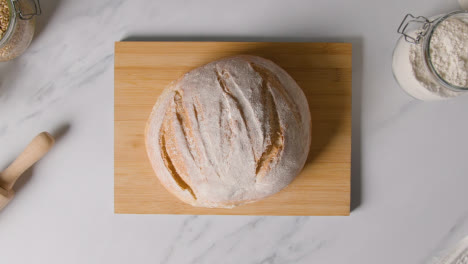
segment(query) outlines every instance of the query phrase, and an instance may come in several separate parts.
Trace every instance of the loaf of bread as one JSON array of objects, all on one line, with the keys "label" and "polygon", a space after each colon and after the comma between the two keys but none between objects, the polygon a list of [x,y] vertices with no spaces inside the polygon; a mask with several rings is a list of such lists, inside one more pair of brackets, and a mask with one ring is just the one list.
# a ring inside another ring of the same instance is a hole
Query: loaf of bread
[{"label": "loaf of bread", "polygon": [[212,62],[187,73],[168,87],[158,99],[148,120],[145,137],[148,156],[157,176],[166,189],[181,200],[194,206],[217,208],[229,208],[246,203],[257,201],[279,191],[288,185],[302,170],[308,155],[311,138],[311,118],[307,100],[302,90],[292,78],[281,68],[271,61],[255,56],[240,55]]}]

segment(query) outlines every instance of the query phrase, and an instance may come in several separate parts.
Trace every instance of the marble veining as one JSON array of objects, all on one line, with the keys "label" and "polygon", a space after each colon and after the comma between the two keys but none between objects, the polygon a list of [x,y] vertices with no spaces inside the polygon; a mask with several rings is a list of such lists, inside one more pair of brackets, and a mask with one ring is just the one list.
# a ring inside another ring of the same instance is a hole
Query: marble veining
[{"label": "marble veining", "polygon": [[455,221],[449,229],[447,233],[439,240],[433,250],[424,260],[420,262],[421,264],[428,263],[435,263],[455,246],[456,243],[463,238],[460,234],[468,234],[468,209]]},{"label": "marble veining", "polygon": [[[229,259],[224,259],[244,251],[253,252],[257,250],[262,251],[258,255],[245,263],[294,263],[303,259],[328,245],[329,241],[310,237],[310,239],[299,239],[299,242],[293,242],[306,225],[310,217],[284,217],[277,219],[270,217],[254,217],[235,228],[231,229],[229,232],[222,236],[211,240],[211,233],[210,229],[215,228],[208,217],[187,216],[181,224],[174,239],[170,244],[163,259],[159,263],[180,263],[183,258],[182,256],[189,246],[202,242],[203,238],[210,242],[187,263],[212,263],[216,262],[229,263],[237,263],[235,258]],[[265,242],[260,241],[249,245],[249,241],[250,235],[257,236],[261,236],[264,231],[261,227],[265,225],[267,226],[278,225],[283,225],[287,228],[276,233],[270,242]],[[272,251],[264,251],[262,247],[279,249]]]},{"label": "marble veining", "polygon": [[[170,247],[166,252],[167,252],[161,263],[162,264],[168,263],[174,251],[174,249],[180,242],[180,240],[183,236],[190,222],[194,221],[198,216],[189,216],[184,220],[179,230],[175,239],[172,243]],[[194,238],[198,239],[201,235],[203,231],[204,230],[200,230],[200,233]],[[193,242],[193,238],[192,241],[190,242]]]}]

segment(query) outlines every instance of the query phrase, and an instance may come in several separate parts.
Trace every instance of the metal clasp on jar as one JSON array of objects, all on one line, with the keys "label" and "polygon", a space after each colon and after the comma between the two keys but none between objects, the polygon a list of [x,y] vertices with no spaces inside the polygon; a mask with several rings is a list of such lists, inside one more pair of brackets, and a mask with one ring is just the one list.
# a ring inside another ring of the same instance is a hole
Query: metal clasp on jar
[{"label": "metal clasp on jar", "polygon": [[[429,31],[434,20],[432,21],[431,21],[427,18],[423,16],[417,16],[417,17],[411,14],[407,14],[404,18],[397,30],[398,33],[403,35],[406,41],[413,44],[417,44],[426,36]],[[415,35],[413,36],[408,33],[409,27],[412,24],[418,24],[422,25]]]},{"label": "metal clasp on jar", "polygon": [[[14,7],[16,12],[22,20],[29,20],[33,18],[34,16],[41,15],[42,12],[41,9],[39,0],[13,0]],[[31,8],[27,8],[25,9],[23,5],[20,2],[23,1],[27,1],[31,3],[32,1],[34,4],[34,10],[27,10]]]}]

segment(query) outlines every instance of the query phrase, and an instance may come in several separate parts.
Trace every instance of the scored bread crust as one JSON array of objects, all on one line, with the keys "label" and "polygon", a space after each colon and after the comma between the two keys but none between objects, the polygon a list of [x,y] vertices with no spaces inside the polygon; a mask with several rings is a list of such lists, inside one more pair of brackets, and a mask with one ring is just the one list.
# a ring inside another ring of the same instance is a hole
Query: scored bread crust
[{"label": "scored bread crust", "polygon": [[229,208],[246,203],[258,201],[283,189],[300,173],[306,161],[310,146],[311,136],[311,118],[308,104],[304,93],[294,80],[281,68],[271,61],[257,56],[241,55],[215,61],[190,71],[166,88],[158,99],[148,120],[145,133],[145,139],[148,156],[157,176],[164,187],[181,200],[194,206],[207,207]]}]

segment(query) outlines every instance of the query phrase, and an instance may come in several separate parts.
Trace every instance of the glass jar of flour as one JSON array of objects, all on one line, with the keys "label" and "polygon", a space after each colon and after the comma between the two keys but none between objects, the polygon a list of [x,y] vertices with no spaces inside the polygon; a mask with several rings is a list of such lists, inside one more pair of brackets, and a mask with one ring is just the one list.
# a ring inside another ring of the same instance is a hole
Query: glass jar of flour
[{"label": "glass jar of flour", "polygon": [[29,46],[34,35],[35,27],[35,16],[40,15],[41,12],[39,0],[0,0],[0,61],[7,61],[15,58],[22,54]]},{"label": "glass jar of flour", "polygon": [[398,29],[398,33],[402,34],[394,50],[392,67],[394,76],[401,88],[414,97],[421,100],[438,100],[452,98],[468,92],[468,11],[456,11],[430,19],[421,16],[417,17],[410,14],[406,15]]}]

